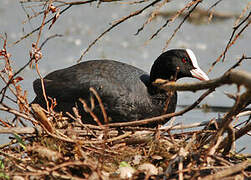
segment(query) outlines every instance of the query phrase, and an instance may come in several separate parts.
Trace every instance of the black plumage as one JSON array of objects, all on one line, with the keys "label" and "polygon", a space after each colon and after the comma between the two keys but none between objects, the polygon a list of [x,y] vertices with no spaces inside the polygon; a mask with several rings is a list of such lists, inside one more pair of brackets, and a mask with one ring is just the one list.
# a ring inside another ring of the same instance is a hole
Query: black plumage
[{"label": "black plumage", "polygon": [[[84,99],[90,107],[90,96],[93,94],[88,90],[92,86],[98,93],[102,100],[108,116],[111,122],[124,122],[148,118],[160,115],[166,113],[174,112],[177,104],[177,93],[175,92],[171,98],[168,107],[164,113],[165,104],[168,97],[168,93],[152,85],[152,83],[158,78],[173,80],[185,77],[195,77],[199,79],[208,79],[206,75],[202,73],[199,77],[194,75],[193,70],[198,69],[201,71],[199,68],[195,57],[191,50],[183,49],[174,49],[161,54],[154,63],[151,69],[150,75],[144,71],[140,69],[130,65],[116,61],[110,60],[95,60],[83,62],[67,68],[55,71],[44,77],[44,84],[47,96],[56,99],[58,105],[54,109],[58,111],[68,112],[72,113],[72,107],[78,106],[83,122],[88,123],[95,124],[95,122],[88,113],[84,111],[82,105],[79,101],[79,98]],[[41,79],[36,79],[33,84],[34,90],[37,96],[32,103],[37,103],[46,108],[41,85]],[[103,117],[100,108],[96,102],[93,111],[97,116],[102,123],[103,121]],[[148,126],[155,126],[158,124],[154,123]]]}]

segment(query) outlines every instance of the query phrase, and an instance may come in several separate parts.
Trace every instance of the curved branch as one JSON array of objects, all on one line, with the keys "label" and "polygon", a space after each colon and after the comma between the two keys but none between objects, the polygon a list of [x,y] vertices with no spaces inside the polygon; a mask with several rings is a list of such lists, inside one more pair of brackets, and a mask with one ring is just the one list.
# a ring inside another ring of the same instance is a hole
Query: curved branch
[{"label": "curved branch", "polygon": [[175,113],[171,113],[158,116],[155,117],[142,120],[139,120],[130,122],[114,123],[109,124],[109,127],[115,127],[130,126],[141,125],[148,124],[152,122],[159,122],[163,121],[168,118],[170,118],[176,116],[180,116],[196,107],[204,98],[214,91],[214,89],[212,88],[210,89],[204,93],[190,106],[180,111]]}]

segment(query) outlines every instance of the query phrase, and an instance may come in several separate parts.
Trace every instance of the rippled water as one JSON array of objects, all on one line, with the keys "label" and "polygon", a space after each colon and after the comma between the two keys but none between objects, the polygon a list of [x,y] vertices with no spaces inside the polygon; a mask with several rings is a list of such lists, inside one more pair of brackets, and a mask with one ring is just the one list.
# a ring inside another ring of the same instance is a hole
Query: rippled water
[{"label": "rippled water", "polygon": [[[85,5],[73,7],[67,12],[60,17],[50,31],[46,29],[42,35],[42,41],[51,35],[56,34],[62,34],[63,37],[50,40],[45,46],[42,52],[44,57],[39,64],[40,70],[43,75],[54,70],[75,64],[80,55],[97,36],[111,25],[108,24],[146,5],[147,3],[141,4],[136,7],[118,3],[102,3],[97,9],[97,3],[91,5]],[[158,17],[149,24],[145,28],[138,36],[134,35],[148,17],[149,11],[140,15],[123,23],[104,36],[87,54],[83,60],[105,58],[114,59],[134,65],[143,69],[149,71],[152,63],[161,53],[166,41],[171,35],[181,19],[179,19],[165,29],[155,38],[146,45],[146,42],[157,29],[165,23],[166,19]],[[212,24],[195,25],[190,23],[185,23],[172,41],[168,48],[178,48],[183,47],[192,49],[195,53],[202,69],[207,71],[212,63],[220,54],[223,50],[231,34],[235,18],[224,20]],[[22,24],[26,17],[25,13],[20,5],[17,1],[1,0],[0,5],[0,33],[8,32],[8,41],[10,44],[35,28],[41,23],[41,18],[35,19],[28,23]],[[250,56],[250,47],[251,31],[249,27],[227,54],[225,63],[219,63],[208,76],[213,79],[223,74],[244,53]],[[9,47],[13,62],[16,68],[20,67],[28,61],[31,42],[35,42],[36,34],[13,46]],[[225,86],[217,89],[215,93],[206,98],[203,102],[209,105],[222,106],[231,106],[234,102],[225,96],[223,92],[235,92],[236,88],[233,86]],[[177,118],[177,122],[187,123],[204,121],[224,114],[220,112],[213,112],[205,113],[200,110],[194,110],[181,117]],[[215,10],[220,12],[227,13],[239,14],[249,1],[247,0],[238,1],[234,0],[228,0],[221,3],[217,6]],[[22,83],[23,87],[30,93],[28,97],[30,101],[35,97],[32,88],[32,81],[38,77],[35,71],[27,68],[21,75],[26,79]],[[194,93],[180,92],[179,97],[178,104],[183,105],[188,105],[195,101],[202,92]],[[251,147],[247,144],[250,140],[250,136],[244,136],[237,144],[237,150],[247,146],[246,152],[251,152]],[[184,6],[183,1],[171,1],[161,11],[167,10],[170,11]],[[239,68],[250,72],[251,68],[251,62],[247,61]],[[202,7],[207,8],[214,3],[210,1],[203,1]],[[182,81],[195,81],[190,79],[180,80]],[[0,139],[4,140],[3,136],[1,135]]]}]

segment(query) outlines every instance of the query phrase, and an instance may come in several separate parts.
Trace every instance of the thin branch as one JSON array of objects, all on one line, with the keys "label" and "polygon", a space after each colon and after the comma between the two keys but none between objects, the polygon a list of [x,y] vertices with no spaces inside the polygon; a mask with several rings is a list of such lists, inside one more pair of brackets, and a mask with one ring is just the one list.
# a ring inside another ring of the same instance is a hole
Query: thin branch
[{"label": "thin branch", "polygon": [[108,124],[109,123],[108,120],[107,114],[104,106],[100,97],[95,89],[91,87],[90,90],[95,96],[96,97],[98,101],[103,115],[105,124]]},{"label": "thin branch", "polygon": [[192,4],[196,3],[193,7],[183,19],[176,29],[174,31],[170,38],[168,39],[164,48],[163,47],[163,51],[167,48],[169,44],[178,31],[184,23],[186,20],[195,9],[198,5],[198,4],[202,2],[202,0],[197,0],[190,3],[194,3]]},{"label": "thin branch", "polygon": [[144,27],[152,21],[154,17],[156,17],[158,10],[162,7],[167,3],[169,2],[167,1],[163,1],[163,2],[159,4],[157,8],[152,12],[148,18],[144,23],[138,30],[135,34],[136,35],[138,35],[144,28]]},{"label": "thin branch", "polygon": [[53,35],[49,37],[40,45],[39,49],[42,49],[45,44],[51,39],[56,37],[60,37],[64,36],[60,34],[57,34]]},{"label": "thin branch", "polygon": [[246,88],[251,89],[251,73],[250,73],[243,71],[235,70],[231,70],[220,77],[215,79],[202,82],[178,84],[178,83],[171,82],[167,82],[166,80],[157,79],[154,83],[155,85],[160,87],[161,88],[166,90],[167,91],[171,90],[174,91],[174,90],[181,91],[195,91],[212,88],[216,88],[224,84],[231,84],[244,85]]},{"label": "thin branch", "polygon": [[[222,61],[224,61],[226,54],[228,50],[235,42],[244,30],[250,25],[251,21],[249,21],[249,19],[251,15],[251,11],[250,11],[247,17],[241,22],[236,26],[233,29],[232,33],[223,53],[216,59],[217,60],[213,62],[208,72],[211,72],[215,65],[222,59]],[[236,32],[246,21],[247,23],[238,33],[234,38],[234,36]],[[234,40],[231,39],[235,38],[234,39]]]},{"label": "thin branch", "polygon": [[2,107],[0,107],[0,111],[3,111],[8,112],[17,116],[21,117],[30,121],[35,124],[39,123],[38,122],[34,120],[34,119],[27,115],[18,111],[18,110],[13,109],[2,103],[1,102]]},{"label": "thin branch", "polygon": [[139,14],[140,14],[147,9],[160,1],[162,0],[156,0],[153,2],[141,9],[136,11],[133,13],[125,17],[124,17],[116,22],[102,33],[91,43],[89,45],[86,50],[82,53],[80,57],[77,61],[79,63],[82,59],[83,57],[95,43],[107,33],[114,28],[123,22]]},{"label": "thin branch", "polygon": [[208,8],[208,12],[209,11],[213,8],[217,6],[222,0],[219,0],[216,2]]},{"label": "thin branch", "polygon": [[[194,0],[193,2],[189,2],[185,7],[175,13],[175,15],[169,19],[167,19],[165,23],[149,38],[145,44],[149,43],[147,42],[153,39],[154,37],[158,35],[160,31],[161,31],[167,26],[169,22],[172,22],[180,16],[185,10],[190,8],[190,7],[196,3]],[[188,17],[190,14],[191,13],[188,13]]]},{"label": "thin branch", "polygon": [[232,174],[236,173],[245,169],[249,166],[251,166],[251,163],[247,160],[243,162],[235,165],[231,166],[230,167],[223,170],[217,172],[217,173],[210,175],[207,176],[203,178],[203,180],[207,180],[220,179],[228,176]]},{"label": "thin branch", "polygon": [[191,106],[189,106],[181,111],[174,113],[165,114],[160,116],[155,117],[147,119],[134,121],[130,122],[117,123],[113,123],[109,124],[109,127],[115,127],[130,126],[141,125],[148,124],[154,122],[160,122],[165,120],[166,119],[176,116],[180,116],[187,112],[191,110],[195,107],[207,96],[215,90],[213,89],[209,89],[209,90],[202,94],[202,96],[197,99]]},{"label": "thin branch", "polygon": [[[41,27],[42,26],[40,26],[36,28],[32,31],[23,36],[18,40],[12,43],[11,46],[18,44],[19,42],[25,39],[30,36],[34,33],[38,31]],[[72,5],[68,5],[66,8],[61,11],[60,10],[60,15],[67,11],[71,6],[72,8]],[[46,25],[54,19],[54,17],[51,18],[44,23],[44,25]]]}]

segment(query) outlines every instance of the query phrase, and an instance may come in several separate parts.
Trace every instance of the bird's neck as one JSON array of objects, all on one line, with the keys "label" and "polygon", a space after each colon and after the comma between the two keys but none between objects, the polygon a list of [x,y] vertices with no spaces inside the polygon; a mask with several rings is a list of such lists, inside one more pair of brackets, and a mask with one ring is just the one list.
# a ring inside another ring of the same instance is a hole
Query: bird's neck
[{"label": "bird's neck", "polygon": [[152,95],[160,94],[165,92],[165,91],[156,86],[153,85],[153,82],[155,81],[149,81],[149,84],[147,85],[148,91],[149,94]]},{"label": "bird's neck", "polygon": [[176,78],[173,76],[172,75],[163,77],[159,76],[158,77],[152,76],[152,75],[151,73],[148,86],[148,90],[150,94],[155,94],[162,93],[165,91],[163,90],[158,87],[153,85],[156,80],[158,79],[162,79],[170,81],[175,81]]}]

